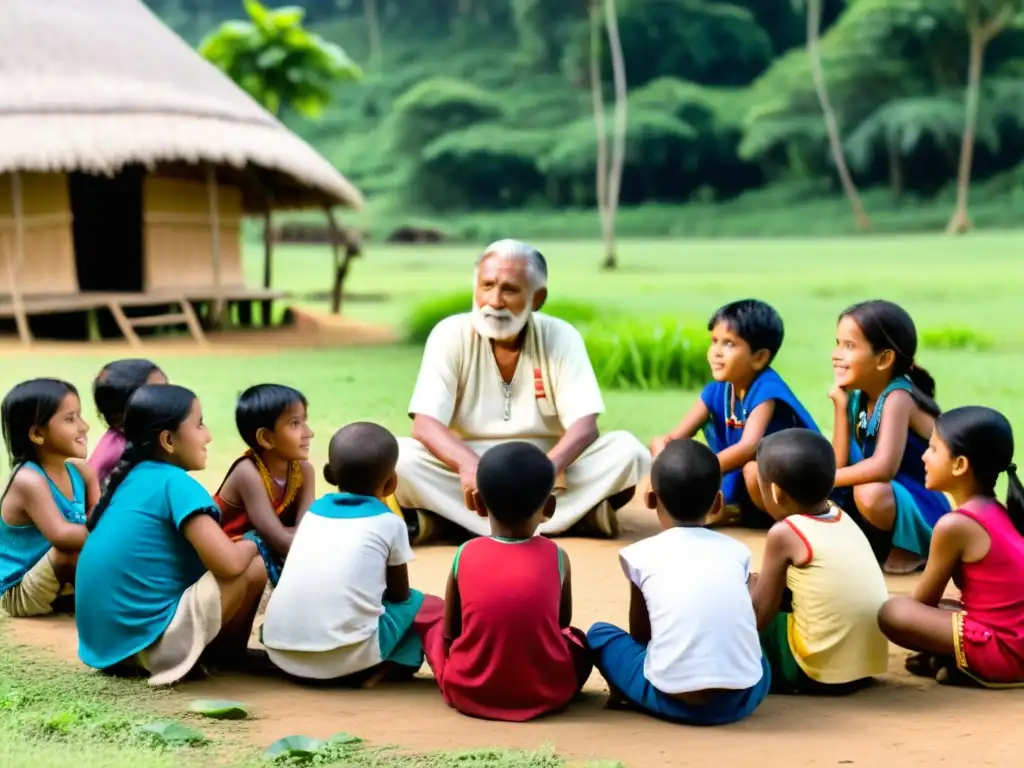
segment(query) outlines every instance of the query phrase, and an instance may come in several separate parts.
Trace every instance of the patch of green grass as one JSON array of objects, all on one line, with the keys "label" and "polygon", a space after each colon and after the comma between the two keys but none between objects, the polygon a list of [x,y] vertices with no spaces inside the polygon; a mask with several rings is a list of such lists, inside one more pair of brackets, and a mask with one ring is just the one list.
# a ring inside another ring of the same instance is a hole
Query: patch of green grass
[{"label": "patch of green grass", "polygon": [[993,346],[994,342],[991,336],[968,327],[956,326],[946,326],[941,328],[927,329],[921,333],[920,344],[924,349],[955,349],[981,351],[989,349]]},{"label": "patch of green grass", "polygon": [[[174,696],[166,691],[150,688],[144,682],[119,680],[87,672],[61,662],[43,659],[36,650],[12,645],[3,630],[4,618],[0,618],[0,765],[9,768],[135,768],[203,768],[214,764],[246,767],[301,764],[296,761],[265,761],[259,748],[237,742],[228,724],[199,718],[174,710]],[[493,749],[446,753],[410,754],[353,740],[340,739],[326,745],[306,765],[359,768],[562,768],[566,764],[551,748],[529,751]],[[200,731],[206,739],[198,745],[169,746],[145,732],[145,727],[175,719],[189,729]]]}]

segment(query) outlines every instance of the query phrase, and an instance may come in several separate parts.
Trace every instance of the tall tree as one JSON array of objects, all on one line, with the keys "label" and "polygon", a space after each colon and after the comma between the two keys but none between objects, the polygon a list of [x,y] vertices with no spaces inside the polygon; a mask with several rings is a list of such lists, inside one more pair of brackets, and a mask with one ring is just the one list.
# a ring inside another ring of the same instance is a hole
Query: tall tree
[{"label": "tall tree", "polygon": [[947,225],[946,234],[961,234],[970,230],[971,224],[968,212],[968,203],[973,161],[973,155],[977,132],[984,58],[987,47],[1007,26],[1022,6],[1021,0],[963,0],[969,39],[969,49],[967,83],[965,90],[965,116],[957,178],[957,196],[956,207]]},{"label": "tall tree", "polygon": [[627,87],[625,64],[618,22],[618,13],[615,0],[605,0],[604,7],[605,23],[609,44],[612,65],[615,100],[612,145],[606,201],[608,222],[608,233],[606,237],[606,253],[602,268],[607,269],[615,269],[618,264],[615,230],[615,220],[617,215],[625,157],[625,149],[627,125]]},{"label": "tall tree", "polygon": [[378,9],[378,0],[364,0],[364,15],[368,30],[369,38],[370,66],[379,72],[382,62],[382,35]]},{"label": "tall tree", "polygon": [[605,109],[601,68],[601,47],[602,25],[601,0],[591,0],[589,9],[590,23],[589,73],[596,137],[596,201],[601,222],[602,238],[606,252],[606,260],[609,253],[614,254],[614,230],[607,203],[608,179],[608,138],[605,120]]},{"label": "tall tree", "polygon": [[806,44],[814,86],[823,115],[830,148],[834,163],[846,196],[850,202],[856,227],[862,231],[870,230],[871,224],[847,164],[835,112],[830,100],[823,70],[820,47],[820,36],[822,16],[822,0],[806,0]]},{"label": "tall tree", "polygon": [[223,71],[267,110],[278,117],[293,112],[311,118],[318,117],[333,98],[333,88],[336,84],[358,80],[362,75],[360,68],[350,59],[342,48],[305,29],[303,25],[305,9],[293,6],[270,10],[257,0],[242,0],[248,19],[223,22],[199,44],[199,53]]}]

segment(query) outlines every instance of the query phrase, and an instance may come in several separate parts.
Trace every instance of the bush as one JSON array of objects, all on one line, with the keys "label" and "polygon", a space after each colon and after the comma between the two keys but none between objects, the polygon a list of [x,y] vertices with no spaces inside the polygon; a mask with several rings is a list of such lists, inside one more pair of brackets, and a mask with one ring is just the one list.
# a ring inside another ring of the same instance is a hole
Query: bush
[{"label": "bush", "polygon": [[700,324],[685,325],[674,318],[659,321],[608,321],[588,326],[584,331],[584,339],[600,386],[610,389],[651,391],[669,389],[700,389],[711,379],[706,357],[707,333]]},{"label": "bush", "polygon": [[940,350],[972,350],[979,351],[991,348],[994,343],[993,339],[987,335],[980,333],[969,327],[948,326],[943,328],[925,330],[921,335],[921,344],[924,348]]},{"label": "bush", "polygon": [[[406,338],[410,343],[423,344],[437,323],[449,316],[469,311],[473,305],[473,291],[464,291],[427,300],[416,306],[406,320]],[[598,311],[594,306],[583,302],[550,300],[543,306],[543,313],[564,320],[581,329],[597,319]]]}]

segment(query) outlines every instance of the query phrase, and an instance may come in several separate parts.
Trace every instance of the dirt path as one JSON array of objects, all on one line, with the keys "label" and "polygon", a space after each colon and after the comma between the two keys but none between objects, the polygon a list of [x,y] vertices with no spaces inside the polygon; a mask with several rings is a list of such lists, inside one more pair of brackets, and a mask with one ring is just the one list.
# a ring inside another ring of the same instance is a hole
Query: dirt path
[{"label": "dirt path", "polygon": [[[797,766],[868,765],[872,766],[1015,765],[1024,745],[1024,733],[1015,726],[1024,716],[1024,691],[993,692],[943,688],[907,675],[902,668],[903,651],[892,649],[889,674],[875,688],[838,700],[771,696],[749,720],[731,727],[702,729],[665,724],[636,714],[604,711],[606,687],[595,671],[582,698],[565,714],[529,724],[506,724],[467,719],[444,706],[426,670],[413,684],[362,691],[309,690],[282,681],[231,676],[179,686],[181,705],[196,697],[230,698],[247,702],[254,718],[241,724],[243,737],[262,747],[283,736],[300,733],[323,738],[344,730],[378,744],[397,744],[417,751],[493,747],[535,748],[552,743],[561,754],[574,759],[618,759],[632,768],[691,765],[750,766],[767,763]],[[615,554],[623,544],[654,532],[649,514],[632,510],[625,514],[623,541],[605,542],[571,539],[561,541],[573,560],[575,623],[585,629],[596,620],[627,621],[628,591]],[[64,659],[75,660],[76,640],[72,621],[64,619],[11,622],[12,636],[16,641],[50,649]],[[411,571],[415,587],[441,594],[453,551],[450,546],[419,549]],[[762,536],[739,531],[735,536],[750,545],[759,563]],[[892,592],[907,592],[914,581],[908,576],[888,579]]]}]

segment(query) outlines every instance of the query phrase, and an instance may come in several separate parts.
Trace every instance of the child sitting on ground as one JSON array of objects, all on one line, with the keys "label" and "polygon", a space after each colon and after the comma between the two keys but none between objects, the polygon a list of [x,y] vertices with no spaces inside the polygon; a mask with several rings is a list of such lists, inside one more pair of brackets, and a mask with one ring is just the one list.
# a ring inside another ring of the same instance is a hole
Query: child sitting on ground
[{"label": "child sitting on ground", "polygon": [[125,451],[88,523],[90,532],[78,561],[76,612],[80,661],[91,667],[113,673],[148,672],[151,685],[171,684],[183,678],[200,662],[221,669],[251,669],[256,665],[266,668],[266,656],[246,649],[267,576],[253,541],[232,542],[220,528],[216,504],[203,486],[188,473],[205,468],[210,437],[198,399],[190,390],[175,385],[147,385],[138,389],[129,400],[124,421]]},{"label": "child sitting on ground", "polygon": [[276,586],[300,520],[314,499],[315,478],[312,466],[308,460],[312,431],[308,426],[306,397],[291,387],[272,384],[260,384],[247,389],[240,395],[236,408],[236,424],[248,451],[232,464],[214,497],[221,511],[221,522],[226,533],[234,539],[247,538],[255,542],[264,561],[270,583]]},{"label": "child sitting on ground", "polygon": [[[893,643],[918,652],[907,660],[907,669],[915,674],[934,676],[941,682],[964,682],[970,679],[988,688],[1024,683],[1024,493],[1013,462],[1014,444],[1011,426],[1003,415],[989,408],[972,406],[950,410],[938,417],[924,459],[926,488],[951,494],[957,509],[941,518],[935,526],[926,569],[911,595],[891,598],[877,616],[882,630]],[[963,603],[956,605],[942,599],[950,579],[961,589]],[[995,486],[1002,473],[1007,473],[1008,486],[1006,506],[995,500]]]},{"label": "child sitting on ground", "polygon": [[556,477],[554,466],[542,450],[526,442],[510,441],[488,450],[479,461],[474,501],[478,515],[489,518],[492,535],[467,541],[457,550],[448,580],[443,625],[434,625],[425,636],[426,655],[446,703],[463,714],[488,719],[520,722],[565,709],[589,677],[592,667],[582,631],[571,626],[572,596],[570,562],[564,551],[551,540],[535,535],[538,526],[553,515],[556,501],[552,494]]},{"label": "child sitting on ground", "polygon": [[422,645],[413,627],[425,595],[409,587],[408,563],[413,560],[406,523],[382,502],[397,486],[398,441],[388,430],[376,424],[360,422],[345,426],[332,437],[323,478],[339,491],[323,496],[311,505],[292,541],[288,564],[268,604],[262,639],[272,662],[288,675],[305,680],[369,686],[389,677],[411,677],[423,663]]},{"label": "child sitting on ground", "polygon": [[924,565],[934,524],[950,507],[944,494],[925,489],[922,456],[940,410],[934,400],[935,384],[929,373],[916,364],[917,336],[912,318],[897,304],[875,299],[852,306],[840,315],[832,361],[836,380],[829,394],[835,408],[833,447],[838,461],[833,499],[861,525],[886,573],[910,574]]},{"label": "child sitting on ground", "polygon": [[656,510],[663,532],[622,549],[620,563],[631,585],[628,632],[606,623],[595,624],[587,634],[597,667],[611,688],[610,706],[628,706],[672,722],[700,725],[726,724],[749,717],[768,693],[772,673],[762,657],[749,590],[751,554],[744,545],[718,532],[704,528],[704,520],[722,507],[719,461],[709,448],[688,438],[670,441],[654,462],[646,504]]},{"label": "child sitting on ground", "polygon": [[79,395],[71,384],[53,379],[41,378],[18,384],[6,396],[1,404],[3,438],[10,456],[12,472],[0,502],[0,607],[12,617],[32,617],[70,609],[77,561],[87,535],[86,516],[100,495],[95,475],[86,462],[88,424],[82,419]]},{"label": "child sitting on ground", "polygon": [[877,627],[876,615],[888,596],[883,576],[866,538],[852,519],[828,500],[835,474],[835,457],[825,436],[808,430],[788,429],[763,439],[756,455],[762,495],[776,523],[767,534],[762,568],[752,593],[764,653],[772,668],[772,693],[845,694],[858,689],[887,670],[888,643]]},{"label": "child sitting on ground", "polygon": [[125,439],[123,432],[124,415],[128,400],[137,389],[146,384],[167,384],[167,377],[153,362],[142,359],[125,359],[112,362],[103,367],[93,384],[93,396],[97,410],[108,428],[97,444],[88,460],[97,476],[101,489],[105,488],[110,475],[119,461],[124,451]]},{"label": "child sitting on ground", "polygon": [[702,429],[706,442],[718,456],[721,468],[724,505],[721,511],[708,519],[707,525],[741,524],[748,527],[767,528],[772,522],[759,495],[755,454],[758,443],[763,436],[790,427],[818,428],[812,418],[778,373],[770,367],[782,344],[784,333],[782,319],[773,307],[759,300],[749,299],[731,303],[717,310],[707,325],[711,335],[708,359],[714,381],[705,387],[696,403],[672,432],[651,442],[652,454],[656,457],[671,440],[694,437]]}]

